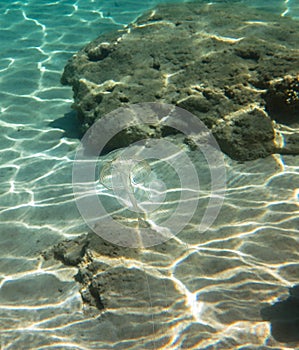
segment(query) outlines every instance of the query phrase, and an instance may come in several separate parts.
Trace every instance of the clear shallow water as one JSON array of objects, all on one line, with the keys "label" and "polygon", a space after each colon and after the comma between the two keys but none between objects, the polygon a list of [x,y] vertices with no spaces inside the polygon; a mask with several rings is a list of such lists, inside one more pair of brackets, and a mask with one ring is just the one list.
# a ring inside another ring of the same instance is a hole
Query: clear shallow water
[{"label": "clear shallow water", "polygon": [[[166,326],[161,324],[155,306],[154,280],[148,286],[154,296],[146,310],[150,316],[155,315],[156,332],[146,330],[142,333],[145,323],[121,331],[124,324],[138,319],[138,310],[127,312],[120,300],[118,309],[99,320],[83,315],[81,298],[73,278],[77,269],[65,267],[60,263],[45,263],[39,253],[65,238],[74,237],[88,231],[74,203],[71,180],[72,163],[78,143],[75,117],[70,111],[72,93],[70,88],[61,86],[59,80],[67,59],[85,44],[105,31],[115,29],[131,21],[140,13],[154,5],[154,1],[140,3],[136,1],[36,1],[20,2],[1,2],[1,32],[0,85],[1,137],[0,148],[0,243],[2,251],[0,265],[0,305],[1,345],[3,349],[45,349],[49,348],[94,349],[108,349],[111,341],[119,344],[118,348],[160,348],[159,341],[164,335],[168,340],[166,348],[231,348],[220,341],[226,338],[234,337],[236,346],[264,346],[268,348],[293,348],[277,343],[269,337],[269,323],[259,321],[259,303],[273,301],[279,296],[287,296],[287,287],[299,282],[298,263],[298,189],[299,157],[271,157],[262,160],[240,164],[227,159],[227,192],[225,204],[213,227],[207,233],[194,235],[198,223],[194,222],[169,246],[163,256],[150,249],[144,251],[133,263],[165,286],[169,280],[173,289],[168,293],[174,304],[168,310]],[[299,6],[296,0],[267,2],[265,6],[280,14],[299,16]],[[216,330],[210,333],[205,327],[206,339],[196,336],[202,332],[201,324],[209,325]],[[142,347],[134,340],[129,344],[120,343],[127,338],[135,339],[144,334]],[[261,7],[261,1],[250,3]]]}]

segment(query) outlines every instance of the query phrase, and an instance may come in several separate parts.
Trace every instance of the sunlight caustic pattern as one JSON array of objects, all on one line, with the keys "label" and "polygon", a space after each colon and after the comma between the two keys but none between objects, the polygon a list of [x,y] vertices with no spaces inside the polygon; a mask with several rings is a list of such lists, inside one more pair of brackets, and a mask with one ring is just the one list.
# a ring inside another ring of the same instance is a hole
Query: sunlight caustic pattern
[{"label": "sunlight caustic pattern", "polygon": [[[298,204],[299,174],[298,157],[277,156],[241,164],[224,157],[227,176],[226,198],[218,217],[206,232],[201,232],[197,218],[203,216],[208,197],[205,191],[205,184],[201,184],[202,195],[193,217],[182,231],[172,239],[160,245],[146,247],[131,257],[102,255],[90,251],[98,265],[105,270],[102,275],[103,280],[107,279],[107,309],[102,314],[90,315],[84,313],[78,284],[73,280],[78,268],[63,265],[59,260],[44,259],[41,253],[63,239],[76,237],[87,232],[88,228],[77,209],[72,190],[72,166],[79,144],[77,126],[74,115],[69,113],[73,95],[69,89],[60,85],[60,78],[67,59],[89,41],[106,31],[117,29],[133,19],[156,2],[120,1],[29,1],[1,1],[0,8],[2,22],[0,39],[2,51],[0,62],[0,129],[0,243],[2,252],[0,262],[0,347],[4,349],[40,349],[44,348],[107,349],[113,347],[139,349],[141,344],[148,348],[174,349],[185,348],[191,349],[220,347],[224,349],[249,345],[258,347],[288,349],[270,338],[268,324],[259,318],[260,303],[271,302],[288,293],[286,288],[298,282]],[[294,0],[274,2],[282,15],[299,14],[298,3]],[[120,291],[111,281],[119,280],[120,270],[127,277],[133,276],[138,282]],[[100,190],[105,204],[113,213],[115,200],[109,189],[102,186]],[[200,168],[201,160],[190,151],[191,162]],[[158,169],[161,164],[148,161],[149,165]],[[109,158],[102,157],[101,163],[106,164]]]}]

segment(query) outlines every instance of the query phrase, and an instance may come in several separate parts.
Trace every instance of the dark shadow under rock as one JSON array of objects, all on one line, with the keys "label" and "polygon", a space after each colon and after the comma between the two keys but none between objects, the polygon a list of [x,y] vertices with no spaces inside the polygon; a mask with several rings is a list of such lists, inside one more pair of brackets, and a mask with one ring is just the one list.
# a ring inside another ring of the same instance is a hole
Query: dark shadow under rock
[{"label": "dark shadow under rock", "polygon": [[62,117],[55,120],[49,123],[49,126],[53,128],[58,128],[64,130],[64,134],[63,135],[64,137],[77,139],[83,137],[82,132],[80,129],[80,123],[78,119],[75,111],[74,111],[67,113]]},{"label": "dark shadow under rock", "polygon": [[277,302],[270,306],[265,307],[261,309],[261,315],[263,320],[271,322],[271,333],[274,338],[278,341],[283,342],[299,342],[299,285],[295,285],[295,286],[289,289],[289,296],[286,300]]}]

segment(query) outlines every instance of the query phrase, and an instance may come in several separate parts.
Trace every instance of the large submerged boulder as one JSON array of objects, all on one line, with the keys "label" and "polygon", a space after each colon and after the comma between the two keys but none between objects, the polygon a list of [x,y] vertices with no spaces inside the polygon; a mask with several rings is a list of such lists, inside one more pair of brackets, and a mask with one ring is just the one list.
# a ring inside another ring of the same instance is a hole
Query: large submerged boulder
[{"label": "large submerged boulder", "polygon": [[[276,153],[299,154],[298,137],[295,130],[299,125],[299,77],[299,22],[267,12],[232,4],[206,4],[197,2],[188,3],[161,5],[138,18],[135,22],[118,31],[100,36],[72,57],[66,65],[61,82],[72,86],[74,93],[74,107],[82,124],[82,132],[86,131],[97,119],[121,106],[142,102],[164,102],[184,108],[199,118],[212,132],[224,152],[234,159],[241,160],[250,160]],[[135,130],[124,131],[117,136],[113,143],[114,148],[128,144],[135,139],[164,136],[159,128],[143,128],[136,125]]]}]

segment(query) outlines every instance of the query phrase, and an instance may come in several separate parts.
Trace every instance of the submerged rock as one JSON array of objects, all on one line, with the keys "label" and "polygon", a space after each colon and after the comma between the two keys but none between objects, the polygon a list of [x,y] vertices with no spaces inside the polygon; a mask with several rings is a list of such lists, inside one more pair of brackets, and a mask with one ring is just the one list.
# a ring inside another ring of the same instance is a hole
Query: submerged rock
[{"label": "submerged rock", "polygon": [[[160,5],[155,9],[144,14],[133,23],[121,30],[101,36],[89,44],[71,58],[66,66],[61,80],[63,84],[72,85],[74,93],[74,107],[82,124],[82,131],[86,131],[97,119],[121,106],[142,102],[162,102],[172,104],[183,108],[194,114],[210,128],[224,152],[234,159],[248,160],[266,156],[272,153],[299,154],[299,148],[294,140],[298,140],[298,135],[290,138],[290,130],[284,132],[280,125],[296,126],[299,122],[298,117],[299,23],[288,18],[234,4],[204,4],[197,2],[166,5]],[[133,129],[125,130],[114,137],[111,149],[125,146],[138,139],[164,136],[163,129],[137,126]]]},{"label": "submerged rock", "polygon": [[82,260],[86,252],[86,248],[88,244],[88,242],[84,236],[73,240],[67,240],[60,243],[55,246],[54,245],[53,251],[54,257],[62,262],[67,265],[74,266],[78,265]]},{"label": "submerged rock", "polygon": [[[42,253],[44,259],[48,260],[52,258],[62,261],[66,265],[76,266],[79,269],[74,279],[81,284],[80,292],[87,311],[93,313],[93,309],[102,310],[107,307],[109,290],[108,281],[102,283],[102,274],[111,269],[109,263],[105,263],[105,259],[107,260],[122,258],[132,259],[137,256],[138,250],[117,246],[106,241],[100,237],[93,233],[81,236],[75,239],[65,240],[56,245],[48,251]],[[100,260],[96,259],[98,255],[102,258]],[[102,301],[104,296],[105,302]]]},{"label": "submerged rock", "polygon": [[242,160],[247,159],[254,159],[267,156],[273,151],[273,128],[271,120],[263,110],[258,108],[247,111],[239,111],[232,115],[223,118],[217,125],[213,126],[212,130],[216,138],[221,149],[233,158]]},{"label": "submerged rock", "polygon": [[[94,233],[90,233],[71,240],[65,240],[56,245],[49,251],[43,253],[44,258],[48,259],[53,258],[60,260],[65,264],[70,265],[68,256],[72,255],[71,263],[77,267],[78,271],[74,278],[80,285],[80,291],[84,307],[85,314],[95,316],[100,315],[103,310],[107,313],[111,310],[131,310],[132,313],[136,313],[136,318],[143,314],[148,323],[152,321],[152,314],[148,312],[149,308],[157,309],[157,311],[161,317],[162,324],[168,321],[172,321],[172,316],[170,311],[170,307],[179,296],[179,292],[173,280],[168,277],[158,273],[151,273],[152,269],[145,269],[141,260],[140,250],[132,248],[118,246],[106,241]],[[155,253],[161,255],[166,254],[168,248],[170,256],[173,252],[174,248],[173,244],[168,243],[155,247]],[[178,315],[185,307],[183,301],[177,301],[177,306],[175,311]],[[138,325],[139,332],[144,332],[145,323]]]}]

